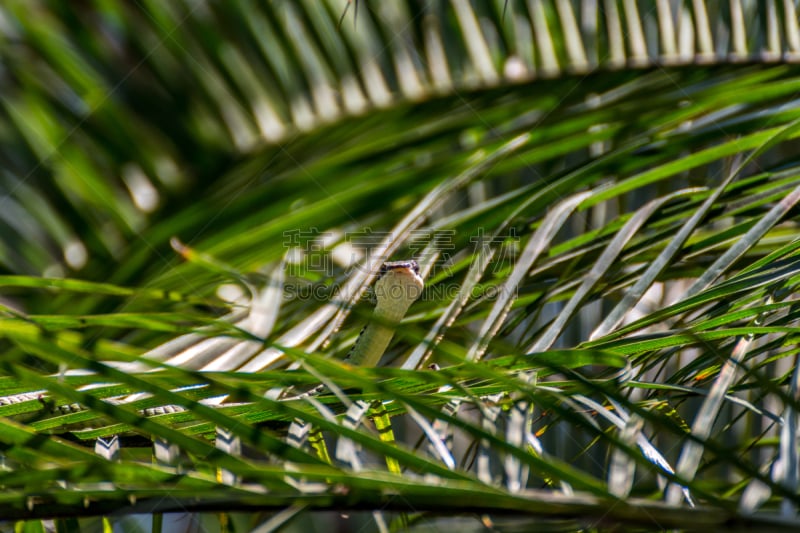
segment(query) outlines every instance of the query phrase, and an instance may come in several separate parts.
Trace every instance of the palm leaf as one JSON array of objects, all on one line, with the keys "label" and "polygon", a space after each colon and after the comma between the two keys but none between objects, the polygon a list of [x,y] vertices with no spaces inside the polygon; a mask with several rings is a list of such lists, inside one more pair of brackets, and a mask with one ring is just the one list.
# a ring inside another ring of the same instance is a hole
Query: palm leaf
[{"label": "palm leaf", "polygon": [[[603,520],[671,528],[731,525],[792,525],[797,496],[795,330],[797,159],[798,17],[793,2],[586,2],[551,0],[431,3],[330,1],[322,2],[97,3],[89,9],[58,2],[7,2],[0,10],[3,67],[0,131],[4,197],[0,218],[2,397],[36,391],[19,402],[0,399],[4,462],[2,516],[18,519],[116,513],[294,508],[275,525],[309,508],[562,516],[584,526]],[[382,257],[417,256],[427,272],[427,294],[413,307],[379,369],[352,368],[337,362],[370,314],[359,304]],[[297,418],[322,431],[313,448],[286,445],[286,427]],[[290,402],[275,400],[275,391],[321,382],[333,392]],[[92,453],[81,445],[120,434],[120,457]],[[156,465],[141,441],[179,448]],[[363,408],[380,399],[385,412]],[[405,526],[427,515],[406,514]]]}]

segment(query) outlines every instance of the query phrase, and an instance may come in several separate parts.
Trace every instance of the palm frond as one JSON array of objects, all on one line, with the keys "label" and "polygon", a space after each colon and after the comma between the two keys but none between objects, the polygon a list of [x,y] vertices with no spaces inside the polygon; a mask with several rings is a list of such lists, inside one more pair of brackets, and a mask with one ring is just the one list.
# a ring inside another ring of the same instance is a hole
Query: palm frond
[{"label": "palm frond", "polygon": [[[797,525],[796,364],[797,203],[800,198],[797,151],[800,32],[794,2],[581,2],[568,0],[412,2],[98,2],[92,5],[10,1],[0,7],[0,152],[4,197],[0,211],[0,343],[0,439],[3,456],[1,515],[16,519],[116,513],[293,508],[275,524],[313,508],[556,517],[587,528],[608,520],[663,528]],[[339,362],[370,315],[361,302],[382,259],[418,257],[427,275],[427,290],[401,325],[380,369],[355,368]],[[282,402],[276,391],[313,386],[321,381],[329,386],[325,394]],[[301,419],[308,431],[287,444],[287,427]],[[117,434],[122,448],[100,448]]]}]

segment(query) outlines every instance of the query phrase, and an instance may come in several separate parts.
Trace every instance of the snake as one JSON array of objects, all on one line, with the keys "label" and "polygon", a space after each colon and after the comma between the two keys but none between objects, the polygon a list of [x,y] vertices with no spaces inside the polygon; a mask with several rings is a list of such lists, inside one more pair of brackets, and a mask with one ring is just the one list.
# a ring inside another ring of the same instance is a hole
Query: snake
[{"label": "snake", "polygon": [[[417,261],[412,259],[399,261],[383,262],[373,289],[376,304],[373,313],[373,317],[362,329],[355,343],[343,361],[350,365],[370,368],[377,366],[393,337],[397,326],[405,316],[409,308],[423,292],[424,284]],[[280,396],[284,400],[297,400],[320,394],[327,388],[322,384],[300,394]]]},{"label": "snake", "polygon": [[376,366],[392,339],[396,327],[406,314],[411,305],[418,299],[424,289],[424,282],[420,275],[419,264],[414,260],[384,262],[373,290],[375,295],[376,303],[373,313],[373,318],[362,330],[355,344],[344,361],[355,366],[372,367]]},{"label": "snake", "polygon": [[[410,307],[422,293],[424,286],[417,260],[407,260],[383,262],[373,289],[376,301],[372,319],[365,325],[355,343],[344,360],[348,364],[365,367],[376,367],[392,339],[397,326],[405,316]],[[79,404],[55,405],[47,396],[46,391],[35,391],[0,397],[0,407],[31,401],[38,401],[54,416],[64,415],[84,411],[88,409]],[[169,405],[139,410],[141,416],[154,416],[185,411],[183,407],[175,405]],[[283,400],[299,399],[322,392],[326,386],[321,385],[311,390],[295,396],[282,396]],[[125,402],[125,398],[105,400],[117,405]]]}]

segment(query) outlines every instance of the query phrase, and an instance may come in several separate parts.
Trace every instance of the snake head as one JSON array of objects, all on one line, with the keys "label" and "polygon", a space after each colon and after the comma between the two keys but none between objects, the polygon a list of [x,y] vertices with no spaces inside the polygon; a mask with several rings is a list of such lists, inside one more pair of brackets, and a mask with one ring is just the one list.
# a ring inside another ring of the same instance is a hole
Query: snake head
[{"label": "snake head", "polygon": [[374,287],[374,292],[379,308],[384,309],[396,308],[403,313],[421,294],[424,287],[424,283],[419,273],[420,271],[418,263],[414,260],[386,262],[382,265],[379,278]]},{"label": "snake head", "polygon": [[418,277],[420,272],[418,261],[411,259],[409,260],[402,260],[398,261],[384,262],[381,267],[379,277],[381,277],[389,271],[397,269],[409,269],[413,271]]}]

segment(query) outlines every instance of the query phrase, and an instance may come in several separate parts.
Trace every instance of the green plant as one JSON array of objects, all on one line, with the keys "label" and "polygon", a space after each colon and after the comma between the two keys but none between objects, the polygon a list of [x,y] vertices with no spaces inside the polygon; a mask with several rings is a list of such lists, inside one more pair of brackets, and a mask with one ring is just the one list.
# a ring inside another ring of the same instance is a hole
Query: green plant
[{"label": "green plant", "polygon": [[[358,19],[338,22],[346,2],[95,3],[86,10],[61,2],[9,2],[3,7],[0,153],[4,162],[0,244],[3,296],[0,396],[47,389],[44,397],[0,407],[5,468],[0,514],[9,519],[59,517],[59,528],[77,527],[67,517],[140,511],[288,509],[271,526],[313,509],[385,510],[399,529],[436,514],[568,518],[563,528],[620,523],[674,528],[790,524],[797,497],[795,312],[798,123],[797,18],[791,2],[709,2],[600,2],[358,2]],[[428,296],[415,304],[387,356],[389,368],[357,369],[336,363],[370,315],[356,304],[369,283],[368,271],[349,269],[348,259],[368,249],[368,256],[417,257],[428,266]],[[270,400],[269,391],[322,382],[347,392],[292,403]],[[311,423],[313,448],[286,446],[284,430],[295,417]],[[351,427],[341,415],[347,399],[383,400],[383,410],[356,402],[350,413],[382,430]],[[93,453],[84,444],[122,434],[122,450]],[[48,411],[74,402],[90,408],[55,418]],[[158,417],[145,417],[138,411],[165,405],[182,406]],[[327,287],[332,299],[302,296],[308,287]],[[155,442],[155,452],[126,441],[133,434]],[[124,406],[100,400],[145,393]],[[245,300],[231,301],[220,287],[237,287]],[[64,374],[65,369],[91,369],[95,374]]]}]

